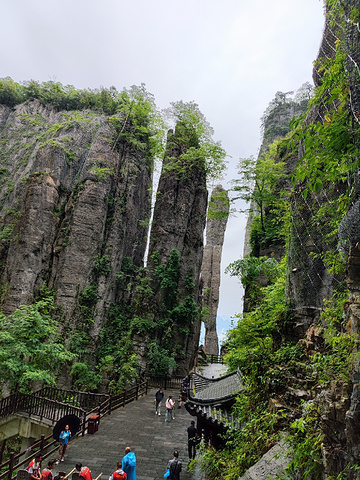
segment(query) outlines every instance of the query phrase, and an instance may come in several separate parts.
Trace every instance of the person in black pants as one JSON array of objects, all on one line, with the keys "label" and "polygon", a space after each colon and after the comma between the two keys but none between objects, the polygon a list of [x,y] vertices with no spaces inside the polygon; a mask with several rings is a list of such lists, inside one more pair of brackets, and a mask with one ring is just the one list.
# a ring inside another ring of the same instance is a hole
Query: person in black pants
[{"label": "person in black pants", "polygon": [[178,460],[179,452],[175,449],[173,455],[173,460],[169,460],[167,468],[170,470],[170,474],[169,479],[172,480],[180,480],[180,473],[182,469],[182,466],[181,461]]},{"label": "person in black pants", "polygon": [[188,438],[188,455],[190,460],[195,458],[195,449],[197,441],[197,430],[195,426],[195,422],[191,420],[191,425],[187,428]]}]

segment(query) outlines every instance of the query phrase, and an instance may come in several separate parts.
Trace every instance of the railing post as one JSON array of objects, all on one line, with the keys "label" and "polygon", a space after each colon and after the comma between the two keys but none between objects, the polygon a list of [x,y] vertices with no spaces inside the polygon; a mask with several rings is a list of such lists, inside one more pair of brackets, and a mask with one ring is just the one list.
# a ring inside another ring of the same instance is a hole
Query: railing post
[{"label": "railing post", "polygon": [[11,452],[10,455],[9,471],[8,474],[8,480],[10,480],[12,479],[12,475],[14,468],[14,460],[15,452]]},{"label": "railing post", "polygon": [[109,410],[108,414],[110,415],[111,414],[112,404],[112,398],[110,394],[109,399]]},{"label": "railing post", "polygon": [[136,386],[136,400],[138,400],[139,385],[137,383]]},{"label": "railing post", "polygon": [[[45,404],[44,406],[44,401],[40,402],[39,401],[40,405],[40,419],[41,421],[44,415],[44,410]],[[35,402],[37,403],[39,402]]]},{"label": "railing post", "polygon": [[98,409],[98,413],[100,419],[101,413],[101,404],[99,404]]},{"label": "railing post", "polygon": [[41,454],[43,454],[44,446],[44,444],[45,434],[43,434],[41,435],[40,450]]},{"label": "railing post", "polygon": [[148,392],[148,380],[146,380],[145,387],[145,393],[147,396]]},{"label": "railing post", "polygon": [[123,407],[125,407],[125,400],[126,392],[124,389],[123,396]]},{"label": "railing post", "polygon": [[82,436],[86,435],[85,434],[86,420],[86,414],[84,410],[82,416],[83,421],[82,430]]}]

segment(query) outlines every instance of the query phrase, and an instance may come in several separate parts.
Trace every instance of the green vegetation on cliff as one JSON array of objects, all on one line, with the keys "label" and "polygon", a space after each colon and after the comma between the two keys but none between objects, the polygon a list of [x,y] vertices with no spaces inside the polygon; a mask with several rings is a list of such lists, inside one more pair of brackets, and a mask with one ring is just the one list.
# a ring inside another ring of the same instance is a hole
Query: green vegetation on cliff
[{"label": "green vegetation on cliff", "polygon": [[74,359],[75,355],[69,352],[63,344],[63,340],[58,330],[58,322],[53,318],[54,310],[54,301],[52,296],[48,296],[32,304],[20,306],[12,315],[6,316],[0,312],[0,378],[6,381],[12,393],[17,390],[26,393],[32,391],[34,382],[55,385],[62,368],[66,363]]},{"label": "green vegetation on cliff", "polygon": [[[33,300],[44,285],[54,291],[56,309],[57,329],[63,336],[69,356],[66,367],[72,378],[72,386],[84,390],[95,390],[108,384],[111,391],[118,391],[137,378],[144,368],[153,373],[165,373],[177,367],[176,360],[184,360],[183,343],[200,316],[195,285],[199,280],[191,261],[186,267],[183,256],[197,255],[200,259],[202,238],[176,250],[170,244],[169,258],[159,260],[151,272],[143,267],[150,212],[151,181],[155,159],[164,157],[164,140],[167,128],[151,94],[141,84],[118,92],[115,88],[94,90],[79,90],[53,81],[41,83],[32,80],[19,84],[8,78],[0,79],[0,111],[4,122],[0,132],[0,240],[1,305],[4,311],[13,311],[20,303],[31,303],[26,308],[36,307]],[[194,199],[198,195],[202,197],[201,210],[194,213],[191,207],[184,214],[200,225],[199,219],[206,216],[206,176],[210,181],[223,173],[225,151],[212,138],[213,131],[195,103],[176,102],[172,106],[171,120],[176,122],[173,148],[181,147],[181,155],[167,155],[167,164],[177,175],[178,186],[185,185],[184,191],[194,183]],[[53,378],[50,366],[47,378],[43,371],[41,375],[49,381]],[[17,281],[28,286],[23,289],[13,287]],[[20,375],[14,389],[23,383]]]},{"label": "green vegetation on cliff", "polygon": [[[238,397],[234,412],[243,426],[229,431],[226,447],[220,452],[205,451],[201,462],[210,479],[237,479],[267,451],[275,444],[284,431],[292,461],[280,479],[353,479],[360,466],[357,454],[358,437],[352,425],[352,415],[358,415],[355,379],[358,375],[358,361],[357,296],[348,289],[352,279],[346,285],[346,264],[351,243],[351,231],[357,227],[345,223],[345,217],[358,199],[359,143],[360,131],[355,94],[360,83],[360,75],[354,66],[351,79],[349,65],[355,62],[348,49],[357,41],[351,39],[349,29],[354,28],[358,39],[359,9],[343,2],[327,1],[328,27],[325,47],[333,42],[333,56],[321,57],[314,66],[319,83],[310,100],[306,115],[294,120],[286,137],[270,145],[257,160],[242,161],[241,167],[240,194],[251,204],[250,240],[253,254],[230,265],[227,272],[239,277],[246,289],[247,310],[238,317],[237,326],[229,333],[224,349],[230,370],[240,368],[246,388]],[[274,164],[280,170],[274,179]],[[264,161],[272,152],[271,163]],[[250,179],[253,188],[247,188]]]}]

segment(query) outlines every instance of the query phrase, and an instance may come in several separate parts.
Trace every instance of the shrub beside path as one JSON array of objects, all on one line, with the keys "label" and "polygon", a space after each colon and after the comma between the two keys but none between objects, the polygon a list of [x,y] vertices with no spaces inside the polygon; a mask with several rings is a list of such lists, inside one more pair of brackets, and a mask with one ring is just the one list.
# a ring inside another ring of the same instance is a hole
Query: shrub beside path
[{"label": "shrub beside path", "polygon": [[[89,467],[94,479],[102,472],[101,480],[108,480],[110,475],[116,468],[116,464],[124,455],[125,446],[130,446],[137,459],[137,480],[155,480],[162,479],[167,467],[168,460],[172,458],[173,449],[179,450],[179,459],[182,463],[181,480],[192,480],[192,476],[186,469],[188,463],[187,444],[187,428],[193,418],[184,408],[178,409],[178,400],[179,392],[175,390],[166,390],[161,408],[161,416],[155,415],[154,397],[156,389],[149,388],[149,394],[121,408],[102,418],[96,433],[74,438],[70,443],[66,454],[65,461],[56,466],[55,473],[60,470],[68,472],[79,462]],[[165,399],[169,394],[176,400],[175,411],[175,420],[165,422]]]}]

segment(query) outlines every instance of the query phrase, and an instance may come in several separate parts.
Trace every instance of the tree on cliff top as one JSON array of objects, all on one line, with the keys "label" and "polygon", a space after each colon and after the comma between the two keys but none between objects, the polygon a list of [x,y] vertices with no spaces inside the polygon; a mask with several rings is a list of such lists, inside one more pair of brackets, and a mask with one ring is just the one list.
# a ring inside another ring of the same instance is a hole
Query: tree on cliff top
[{"label": "tree on cliff top", "polygon": [[268,152],[260,156],[257,160],[252,157],[248,159],[241,159],[238,165],[240,177],[240,179],[234,181],[235,185],[233,190],[237,192],[238,197],[250,203],[250,209],[255,210],[254,214],[258,213],[260,217],[260,223],[263,234],[266,234],[265,212],[266,208],[270,205],[274,206],[279,200],[279,193],[276,187],[281,179],[286,176],[284,169],[285,163],[277,160],[276,155],[278,142],[274,142],[270,147]]},{"label": "tree on cliff top", "polygon": [[226,152],[221,146],[221,143],[213,139],[214,130],[204,116],[195,102],[187,102],[179,101],[177,102],[171,102],[171,107],[164,110],[164,116],[177,124],[182,126],[183,137],[188,147],[185,152],[181,153],[179,160],[184,162],[188,166],[200,162],[204,162],[207,181],[212,182],[221,178],[226,168],[225,162]]}]

